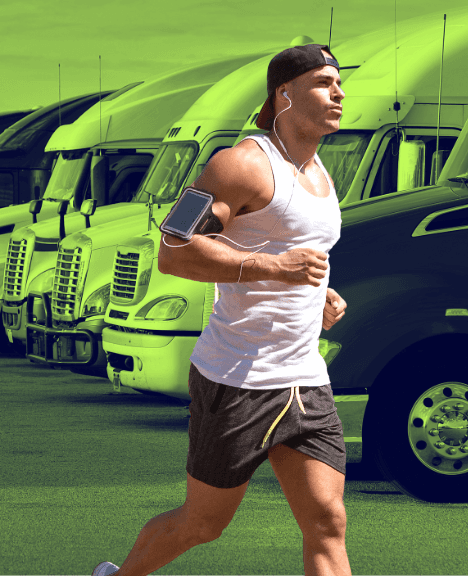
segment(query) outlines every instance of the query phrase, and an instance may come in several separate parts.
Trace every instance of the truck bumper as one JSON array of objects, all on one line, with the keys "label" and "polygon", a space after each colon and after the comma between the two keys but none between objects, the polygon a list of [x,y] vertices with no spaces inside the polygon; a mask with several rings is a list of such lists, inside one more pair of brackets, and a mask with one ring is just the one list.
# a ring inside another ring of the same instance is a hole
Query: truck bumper
[{"label": "truck bumper", "polygon": [[102,335],[102,344],[107,356],[107,373],[109,378],[114,384],[114,390],[118,390],[121,386],[127,386],[139,390],[153,391],[189,401],[188,380],[190,364],[190,357],[198,338],[194,336],[166,336],[119,332],[113,329],[105,328]]},{"label": "truck bumper", "polygon": [[[52,365],[63,365],[70,369],[77,367],[95,368],[100,366],[105,367],[106,362],[105,355],[102,349],[101,335],[105,324],[103,320],[93,318],[88,321],[78,323],[75,327],[68,329],[56,328],[52,326],[50,300],[47,294],[31,293],[27,298],[25,315],[26,319],[26,357],[32,361]],[[42,299],[45,315],[44,326],[33,322],[33,311],[34,301],[38,298]]]},{"label": "truck bumper", "polygon": [[[108,379],[114,384],[114,390],[118,391],[121,385],[140,390],[152,391],[183,399],[190,399],[188,388],[188,377],[190,365],[190,357],[198,337],[162,336],[120,332],[109,328],[104,328],[102,338],[102,343],[108,359],[107,368]],[[343,425],[344,436],[347,443],[360,443],[362,439],[362,423],[368,400],[368,394],[336,394],[334,397],[338,415]]]}]

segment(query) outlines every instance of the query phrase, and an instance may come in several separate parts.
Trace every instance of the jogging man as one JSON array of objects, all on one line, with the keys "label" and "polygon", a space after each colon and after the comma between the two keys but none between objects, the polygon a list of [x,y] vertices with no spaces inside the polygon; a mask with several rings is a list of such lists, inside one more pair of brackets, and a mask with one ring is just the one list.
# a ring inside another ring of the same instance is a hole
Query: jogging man
[{"label": "jogging man", "polygon": [[344,94],[340,86],[339,65],[327,46],[314,44],[287,49],[274,57],[269,65],[267,80],[268,97],[256,121],[258,126],[271,132],[246,138],[235,147],[217,152],[192,187],[216,195],[212,210],[224,228],[217,238],[195,234],[190,242],[163,235],[159,253],[159,271],[197,281],[218,283],[220,295],[208,325],[199,338],[191,358],[189,389],[191,395],[187,471],[187,497],[183,506],[152,518],[142,529],[135,544],[121,568],[105,561],[95,568],[93,576],[105,576],[117,570],[118,576],[145,576],[167,564],[193,546],[217,539],[233,518],[256,468],[268,458],[303,534],[303,556],[305,575],[347,576],[351,574],[345,546],[346,515],[343,500],[346,456],[342,426],[336,411],[326,365],[317,347],[322,327],[327,330],[343,316],[347,303],[328,286],[329,274],[328,253],[340,237],[341,217],[334,185],[315,151],[322,136],[338,131]]}]

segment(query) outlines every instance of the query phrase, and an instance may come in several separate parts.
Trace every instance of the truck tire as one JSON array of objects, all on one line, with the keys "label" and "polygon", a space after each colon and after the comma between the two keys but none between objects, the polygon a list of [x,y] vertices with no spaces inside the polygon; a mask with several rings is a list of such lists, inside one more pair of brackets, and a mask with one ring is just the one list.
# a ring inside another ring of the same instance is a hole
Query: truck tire
[{"label": "truck tire", "polygon": [[9,352],[11,356],[15,356],[19,357],[26,358],[26,346],[22,341],[15,339],[13,343],[10,343],[7,339],[6,344],[6,349],[7,353]]},{"label": "truck tire", "polygon": [[437,366],[430,362],[418,366],[402,364],[375,387],[375,391],[371,387],[363,428],[363,448],[367,457],[371,457],[386,479],[391,481],[404,493],[412,497],[426,501],[447,503],[468,502],[468,379],[467,368],[460,362],[442,356],[443,360]]}]

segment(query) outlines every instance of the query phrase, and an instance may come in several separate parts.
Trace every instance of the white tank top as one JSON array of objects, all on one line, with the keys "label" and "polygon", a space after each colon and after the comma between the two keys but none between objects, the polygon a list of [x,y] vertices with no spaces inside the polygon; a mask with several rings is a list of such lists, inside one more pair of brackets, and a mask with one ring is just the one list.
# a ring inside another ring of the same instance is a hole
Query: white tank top
[{"label": "white tank top", "polygon": [[[329,257],[327,273],[319,287],[290,285],[277,281],[262,281],[243,283],[219,283],[218,287],[220,295],[208,324],[196,343],[191,359],[202,375],[215,382],[246,389],[275,389],[302,386],[320,386],[330,383],[326,364],[318,350],[330,270]],[[269,158],[275,185],[273,198],[266,208],[236,217],[222,233],[234,241],[250,247],[271,240],[261,251],[270,254],[279,254],[295,248],[306,247],[320,250],[327,254],[340,237],[341,214],[335,190],[327,173],[317,154],[314,158],[325,174],[330,190],[327,197],[317,197],[308,192],[296,181],[291,201],[294,176],[276,147],[266,135],[248,136],[256,141]],[[222,242],[249,255],[258,248],[239,248],[223,238],[217,238]],[[276,228],[268,235],[278,221]]]}]

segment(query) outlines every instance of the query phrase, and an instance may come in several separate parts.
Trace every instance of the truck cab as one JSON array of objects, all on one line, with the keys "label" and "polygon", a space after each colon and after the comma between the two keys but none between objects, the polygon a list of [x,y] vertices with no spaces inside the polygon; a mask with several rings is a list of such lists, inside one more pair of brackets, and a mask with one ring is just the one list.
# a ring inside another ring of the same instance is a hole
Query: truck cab
[{"label": "truck cab", "polygon": [[[47,201],[50,194],[46,192],[51,173],[57,162],[57,151],[46,149],[46,144],[56,129],[66,129],[68,123],[72,123],[99,101],[99,94],[91,94],[86,96],[74,97],[39,109],[13,124],[0,135],[0,294],[3,281],[3,274],[10,236],[13,231],[34,221],[29,211],[29,202],[43,199],[44,208],[34,219],[40,221],[56,215],[57,206]],[[116,91],[105,91],[101,95],[103,101]]]}]

